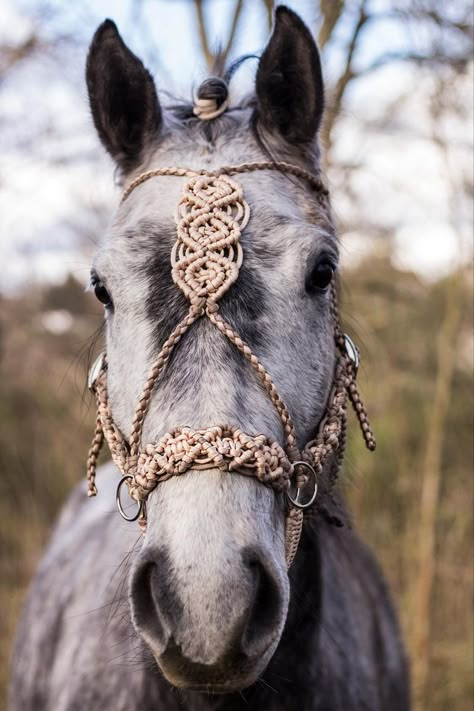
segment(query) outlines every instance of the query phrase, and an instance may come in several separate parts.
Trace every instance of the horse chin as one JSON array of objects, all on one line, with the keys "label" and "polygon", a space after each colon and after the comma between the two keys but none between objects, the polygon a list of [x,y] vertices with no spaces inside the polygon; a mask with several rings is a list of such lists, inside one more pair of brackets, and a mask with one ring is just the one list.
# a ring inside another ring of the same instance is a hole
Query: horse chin
[{"label": "horse chin", "polygon": [[279,636],[259,659],[250,659],[243,654],[212,664],[205,664],[192,662],[182,655],[179,647],[175,645],[167,650],[163,655],[154,657],[166,680],[175,687],[184,690],[220,695],[239,692],[253,685],[263,674],[278,645]]}]

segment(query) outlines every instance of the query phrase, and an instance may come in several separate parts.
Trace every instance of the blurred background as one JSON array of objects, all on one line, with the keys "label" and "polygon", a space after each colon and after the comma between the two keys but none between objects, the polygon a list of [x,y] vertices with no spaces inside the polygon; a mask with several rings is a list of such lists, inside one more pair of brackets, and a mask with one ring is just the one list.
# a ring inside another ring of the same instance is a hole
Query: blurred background
[{"label": "blurred background", "polygon": [[[359,531],[375,550],[390,582],[410,652],[416,710],[471,709],[473,692],[472,426],[473,422],[472,164],[473,12],[471,0],[290,0],[286,4],[299,12],[320,42],[329,103],[322,132],[327,174],[342,240],[343,311],[346,328],[361,346],[363,359],[360,381],[378,439],[377,453],[369,457],[358,439],[354,422],[343,482]],[[77,0],[2,0],[0,20],[0,461],[0,686],[5,687],[12,637],[27,587],[62,501],[85,473],[85,460],[94,421],[94,409],[84,387],[88,362],[101,343],[102,311],[86,290],[90,257],[119,198],[112,165],[98,144],[89,114],[83,74],[87,47],[98,24],[107,16],[115,20],[126,42],[151,68],[159,88],[186,98],[208,73],[219,47],[230,60],[244,53],[261,53],[269,35],[274,2],[268,0]],[[251,90],[257,62],[249,60],[236,75],[230,94],[235,99]]]}]

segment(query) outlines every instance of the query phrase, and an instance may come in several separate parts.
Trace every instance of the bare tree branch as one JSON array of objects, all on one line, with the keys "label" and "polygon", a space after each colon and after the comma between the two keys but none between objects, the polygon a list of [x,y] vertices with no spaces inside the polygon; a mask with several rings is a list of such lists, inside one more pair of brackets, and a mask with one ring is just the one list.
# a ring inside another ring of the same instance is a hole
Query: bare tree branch
[{"label": "bare tree branch", "polygon": [[408,10],[399,10],[398,13],[407,19],[413,21],[429,21],[441,28],[448,30],[453,30],[467,36],[467,38],[472,39],[473,26],[472,17],[472,7],[468,8],[465,19],[455,20],[450,18],[447,13],[443,14],[430,4],[425,7],[421,6],[417,7],[412,7]]},{"label": "bare tree branch", "polygon": [[378,57],[373,63],[362,69],[352,73],[352,78],[359,78],[379,69],[387,65],[398,61],[403,62],[411,62],[420,65],[436,65],[451,66],[462,71],[471,61],[471,57],[466,55],[452,56],[448,56],[440,50],[431,54],[423,54],[412,52],[391,52]]},{"label": "bare tree branch", "polygon": [[326,162],[329,162],[332,140],[332,133],[335,122],[340,111],[344,95],[348,85],[354,77],[353,65],[353,61],[361,31],[370,18],[366,11],[367,0],[361,0],[359,10],[358,18],[353,30],[352,36],[348,46],[346,61],[344,69],[338,80],[332,97],[327,109],[322,129],[322,140],[326,150]]},{"label": "bare tree branch", "polygon": [[226,45],[224,51],[220,53],[221,59],[224,65],[225,65],[235,39],[238,24],[240,19],[243,6],[243,0],[237,0],[228,40]]},{"label": "bare tree branch", "polygon": [[235,40],[238,24],[242,13],[243,5],[243,0],[237,0],[228,37],[223,50],[212,51],[210,47],[207,28],[204,13],[204,5],[203,0],[195,0],[199,33],[202,51],[209,71],[215,71],[217,62],[220,65],[225,66]]},{"label": "bare tree branch", "polygon": [[203,0],[195,0],[195,4],[197,16],[198,28],[202,52],[208,68],[210,70],[214,61],[214,57],[209,48],[209,44],[203,9]]},{"label": "bare tree branch", "polygon": [[322,50],[330,39],[337,23],[343,12],[345,5],[345,0],[320,0],[320,10],[322,15],[323,21],[318,34],[318,44],[320,49]]},{"label": "bare tree branch", "polygon": [[16,45],[9,45],[7,44],[0,47],[0,81],[4,76],[11,68],[25,59],[31,56],[34,52],[40,48],[41,44],[37,35],[31,34],[27,39],[20,44]]},{"label": "bare tree branch", "polygon": [[267,18],[269,32],[271,29],[273,20],[274,0],[263,0],[263,2],[267,12]]}]

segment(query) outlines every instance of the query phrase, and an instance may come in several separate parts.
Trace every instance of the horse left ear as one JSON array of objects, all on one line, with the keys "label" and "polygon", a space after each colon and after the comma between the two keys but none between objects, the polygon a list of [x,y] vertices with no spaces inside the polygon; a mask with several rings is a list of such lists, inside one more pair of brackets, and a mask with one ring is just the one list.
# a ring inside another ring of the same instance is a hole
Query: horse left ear
[{"label": "horse left ear", "polygon": [[114,23],[107,19],[96,31],[89,50],[86,69],[86,79],[92,116],[99,136],[105,148],[124,172],[134,168],[142,159],[144,151],[157,135],[162,121],[162,115],[153,78],[141,62],[124,43]]},{"label": "horse left ear", "polygon": [[257,121],[272,133],[278,132],[289,144],[297,145],[308,144],[315,138],[321,121],[324,105],[324,89],[318,48],[309,30],[297,14],[284,6],[280,6],[276,9],[274,29],[269,42],[260,60],[256,78],[257,111]]}]

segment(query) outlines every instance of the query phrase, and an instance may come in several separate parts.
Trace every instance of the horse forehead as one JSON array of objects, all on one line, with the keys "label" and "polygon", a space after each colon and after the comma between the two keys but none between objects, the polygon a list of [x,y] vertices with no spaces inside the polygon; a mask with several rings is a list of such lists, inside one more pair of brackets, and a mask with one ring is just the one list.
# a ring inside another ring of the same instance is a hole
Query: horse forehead
[{"label": "horse forehead", "polygon": [[[330,221],[324,211],[318,207],[314,196],[303,181],[275,171],[265,170],[254,170],[233,175],[231,179],[242,187],[245,199],[250,209],[250,223],[242,238],[242,242],[247,248],[251,245],[258,255],[269,250],[265,261],[268,265],[271,254],[282,256],[285,252],[290,259],[295,240],[304,248],[303,244],[313,242],[317,232],[314,227],[318,222],[331,231]],[[107,235],[106,244],[112,242],[127,262],[131,255],[134,264],[139,265],[143,258],[148,258],[149,249],[157,250],[164,257],[176,238],[176,216],[187,178],[171,175],[151,177],[134,189],[120,207]],[[187,134],[172,136],[150,155],[142,167],[143,172],[166,167],[181,168],[191,170],[215,170],[244,162],[258,162],[265,158],[246,133],[237,130],[236,136],[228,140],[219,140],[213,145],[192,142]],[[138,175],[134,174],[127,177],[124,187]],[[295,234],[295,225],[300,234]]]},{"label": "horse forehead", "polygon": [[191,161],[198,167],[216,168],[220,165],[261,160],[265,158],[251,128],[251,109],[240,109],[227,111],[217,122],[196,121],[184,124],[166,112],[168,129],[158,145],[151,148],[145,158],[147,168],[151,168],[153,163],[163,161],[174,161],[176,165]]},{"label": "horse forehead", "polygon": [[[293,222],[307,221],[310,198],[304,191],[302,187],[294,184],[285,176],[274,172],[262,170],[231,176],[232,180],[242,187],[245,201],[249,205],[252,233],[264,232],[270,228],[275,230],[274,239],[278,239],[278,228],[283,228]],[[163,235],[168,234],[175,235],[178,208],[183,196],[183,189],[187,179],[174,176],[154,176],[143,183],[134,190],[120,208],[110,233],[110,237],[133,236],[140,236],[145,225],[155,225],[160,228]],[[153,166],[162,168],[167,166],[163,163],[159,166]],[[186,165],[176,165],[175,167],[190,167]],[[149,234],[151,230],[145,229],[145,234]]]},{"label": "horse forehead", "polygon": [[[232,136],[224,134],[212,144],[200,142],[187,133],[173,135],[153,152],[149,154],[139,172],[147,172],[166,167],[179,168],[198,172],[202,170],[227,172],[224,168],[245,163],[267,162],[268,158],[256,144],[248,130],[244,131],[239,127]],[[269,170],[250,170],[228,176],[243,189],[245,198],[251,208],[259,209],[262,204],[292,215],[298,214],[298,203],[305,192],[304,187],[284,174]],[[143,215],[145,211],[159,215],[174,215],[182,196],[182,192],[186,179],[174,176],[155,176],[141,184],[138,191],[133,191],[124,206],[133,198],[133,209]],[[129,184],[138,174],[132,174],[125,182]]]},{"label": "horse forehead", "polygon": [[[171,269],[171,251],[177,237],[175,214],[181,197],[183,181],[172,177],[151,178],[137,189],[137,200],[130,205],[125,215],[121,215],[109,232],[108,236],[93,261],[99,272],[108,273],[112,276],[128,279],[133,274],[153,278],[167,268]],[[258,190],[255,183],[250,192],[243,193],[250,206],[250,222],[241,237],[245,258],[245,273],[252,266],[252,275],[256,267],[265,272],[269,279],[272,271],[292,273],[313,251],[324,247],[337,254],[337,246],[331,226],[317,224],[307,219],[304,205],[288,198],[288,185],[285,193],[279,199],[274,191],[270,191],[269,199]]]}]

